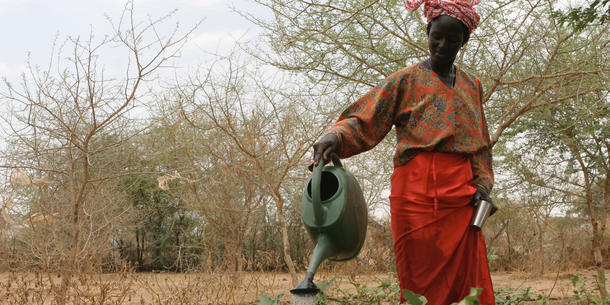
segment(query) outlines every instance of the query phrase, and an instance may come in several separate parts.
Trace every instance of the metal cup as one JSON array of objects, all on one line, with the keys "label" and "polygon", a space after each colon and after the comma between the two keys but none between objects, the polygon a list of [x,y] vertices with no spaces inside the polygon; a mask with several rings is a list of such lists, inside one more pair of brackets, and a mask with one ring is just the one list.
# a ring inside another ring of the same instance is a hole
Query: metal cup
[{"label": "metal cup", "polygon": [[480,231],[482,228],[486,220],[489,216],[492,209],[492,204],[488,201],[484,200],[480,200],[478,205],[475,209],[470,225],[473,230]]}]

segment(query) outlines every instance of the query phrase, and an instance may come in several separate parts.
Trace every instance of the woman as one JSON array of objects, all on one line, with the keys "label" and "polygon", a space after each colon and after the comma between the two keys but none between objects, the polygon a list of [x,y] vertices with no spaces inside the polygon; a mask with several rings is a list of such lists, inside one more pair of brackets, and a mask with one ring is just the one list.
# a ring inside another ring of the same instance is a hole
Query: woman
[{"label": "woman", "polygon": [[450,0],[405,0],[407,10],[414,11],[425,1],[424,13],[428,20],[427,32],[430,57],[422,62],[405,68],[389,76],[383,84],[373,89],[345,110],[327,134],[314,144],[313,164],[317,165],[321,158],[328,161],[333,153],[342,159],[373,148],[395,125],[397,136],[396,151],[394,157],[394,172],[391,178],[391,219],[397,270],[400,287],[425,296],[431,304],[446,305],[460,300],[469,294],[472,287],[484,288],[479,298],[481,304],[495,304],[482,232],[469,229],[474,199],[486,197],[493,185],[492,161],[490,142],[482,105],[482,85],[476,77],[454,66],[456,55],[478,24],[479,17],[473,7],[480,1]]}]

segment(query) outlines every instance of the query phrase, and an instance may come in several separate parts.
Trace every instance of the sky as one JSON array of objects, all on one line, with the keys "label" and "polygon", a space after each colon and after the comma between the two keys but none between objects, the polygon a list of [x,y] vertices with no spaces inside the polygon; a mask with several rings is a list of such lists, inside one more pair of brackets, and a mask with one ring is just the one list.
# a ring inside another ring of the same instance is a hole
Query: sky
[{"label": "sky", "polygon": [[[0,0],[0,37],[3,37],[3,44],[0,50],[0,76],[13,80],[19,77],[26,67],[28,56],[33,65],[45,66],[49,62],[54,41],[63,42],[67,36],[87,38],[92,30],[98,38],[111,31],[106,15],[115,20],[118,19],[125,4],[125,0]],[[256,14],[258,10],[261,14],[265,11],[248,0],[174,0],[170,1],[150,0],[135,0],[136,19],[144,21],[150,16],[155,19],[177,9],[176,15],[167,26],[169,30],[177,19],[181,28],[186,30],[202,20],[201,24],[184,48],[178,63],[182,68],[202,61],[205,57],[206,52],[224,52],[230,49],[236,40],[245,41],[254,39],[259,32],[257,28],[230,8],[233,7]]]}]

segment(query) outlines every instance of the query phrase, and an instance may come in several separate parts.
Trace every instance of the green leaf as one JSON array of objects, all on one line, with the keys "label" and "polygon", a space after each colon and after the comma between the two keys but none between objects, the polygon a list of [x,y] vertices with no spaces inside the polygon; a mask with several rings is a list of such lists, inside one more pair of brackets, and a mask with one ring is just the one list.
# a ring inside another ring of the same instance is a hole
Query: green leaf
[{"label": "green leaf", "polygon": [[329,281],[325,281],[323,280],[316,282],[316,285],[320,290],[322,294],[325,294],[328,290],[332,284],[334,282],[335,278],[333,278]]},{"label": "green leaf", "polygon": [[460,305],[479,305],[480,303],[478,299],[478,295],[480,295],[482,291],[482,288],[471,288],[471,293],[458,303],[454,303],[451,305],[455,304]]},{"label": "green leaf", "polygon": [[271,297],[266,294],[261,294],[257,299],[255,303],[255,304],[260,305],[275,305],[274,301]]},{"label": "green leaf", "polygon": [[427,303],[427,299],[423,296],[414,293],[407,289],[403,289],[403,297],[407,300],[408,304],[413,305],[424,305]]},{"label": "green leaf", "polygon": [[260,305],[278,305],[280,301],[284,295],[284,292],[281,292],[276,298],[272,298],[266,294],[262,293],[264,294],[259,295],[259,296],[256,301],[255,304]]}]

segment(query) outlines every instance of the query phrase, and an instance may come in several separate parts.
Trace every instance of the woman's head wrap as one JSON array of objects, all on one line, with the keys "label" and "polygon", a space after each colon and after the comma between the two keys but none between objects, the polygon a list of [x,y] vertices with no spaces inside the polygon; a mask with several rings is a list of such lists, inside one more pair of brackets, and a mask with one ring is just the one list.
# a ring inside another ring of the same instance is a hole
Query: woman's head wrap
[{"label": "woman's head wrap", "polygon": [[441,15],[447,15],[455,18],[459,20],[467,26],[471,33],[479,25],[480,18],[473,6],[479,4],[481,0],[403,0],[408,11],[416,11],[422,3],[425,3],[424,8],[424,15],[427,19],[428,22]]}]

